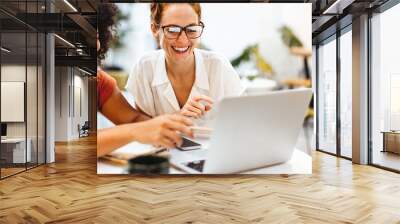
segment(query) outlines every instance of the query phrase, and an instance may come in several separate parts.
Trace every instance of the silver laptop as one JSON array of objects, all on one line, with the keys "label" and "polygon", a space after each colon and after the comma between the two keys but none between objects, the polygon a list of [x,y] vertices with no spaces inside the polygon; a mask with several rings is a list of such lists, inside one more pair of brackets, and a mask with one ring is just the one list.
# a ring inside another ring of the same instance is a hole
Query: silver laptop
[{"label": "silver laptop", "polygon": [[263,95],[253,96],[244,96],[232,98],[227,98],[221,101],[217,108],[217,114],[212,135],[204,155],[199,150],[197,159],[196,156],[186,157],[191,159],[189,160],[172,158],[171,161],[174,165],[189,173],[221,174],[234,173],[238,173],[286,162],[290,159],[294,150],[311,97],[312,93],[312,89],[296,89],[271,92]]}]

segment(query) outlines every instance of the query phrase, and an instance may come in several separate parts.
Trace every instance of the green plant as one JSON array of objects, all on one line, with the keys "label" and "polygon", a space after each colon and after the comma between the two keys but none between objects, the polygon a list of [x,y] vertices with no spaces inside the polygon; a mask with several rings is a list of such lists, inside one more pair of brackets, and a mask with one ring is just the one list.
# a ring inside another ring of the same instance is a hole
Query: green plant
[{"label": "green plant", "polygon": [[310,79],[311,75],[310,70],[308,64],[307,57],[311,55],[312,54],[308,50],[303,47],[303,44],[290,28],[287,26],[283,26],[280,28],[281,36],[282,40],[286,46],[290,49],[291,53],[295,55],[301,56],[303,57],[304,69],[304,75],[306,79]]},{"label": "green plant", "polygon": [[247,47],[246,47],[240,55],[231,61],[232,66],[236,67],[240,65],[243,62],[249,61],[250,60],[250,56],[252,49],[257,45],[251,45]]},{"label": "green plant", "polygon": [[259,45],[258,44],[254,44],[247,47],[246,47],[240,55],[231,61],[232,66],[237,67],[242,63],[244,62],[253,61],[260,73],[259,75],[250,77],[248,78],[251,80],[263,74],[273,74],[274,72],[273,68],[272,67],[262,56],[259,49]]},{"label": "green plant", "polygon": [[278,30],[281,32],[281,36],[282,40],[286,46],[290,48],[293,47],[303,47],[303,45],[301,41],[299,39],[294,33],[288,26],[283,26]]}]

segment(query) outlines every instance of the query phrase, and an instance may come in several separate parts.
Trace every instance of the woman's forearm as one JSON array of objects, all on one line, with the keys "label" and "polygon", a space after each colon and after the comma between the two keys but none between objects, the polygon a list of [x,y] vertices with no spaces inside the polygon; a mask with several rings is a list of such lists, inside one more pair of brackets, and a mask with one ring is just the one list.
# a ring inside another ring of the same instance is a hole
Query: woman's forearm
[{"label": "woman's forearm", "polygon": [[147,116],[146,114],[139,111],[132,107],[127,101],[119,89],[116,86],[112,94],[103,105],[100,111],[104,116],[115,124],[118,125],[132,123],[148,120],[152,117]]},{"label": "woman's forearm", "polygon": [[109,153],[118,148],[131,142],[136,140],[134,134],[132,126],[134,126],[134,124],[122,124],[124,125],[120,125],[108,128],[98,130],[97,135],[97,157],[100,157]]},{"label": "woman's forearm", "polygon": [[151,119],[151,117],[139,111],[138,115],[133,119],[132,123],[134,123],[143,121],[147,121],[147,120]]}]

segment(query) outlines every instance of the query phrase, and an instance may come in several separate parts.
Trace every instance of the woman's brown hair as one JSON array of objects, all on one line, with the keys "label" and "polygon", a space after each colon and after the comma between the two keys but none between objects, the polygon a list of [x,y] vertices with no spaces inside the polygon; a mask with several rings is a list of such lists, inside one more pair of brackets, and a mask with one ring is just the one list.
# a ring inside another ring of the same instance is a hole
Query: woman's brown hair
[{"label": "woman's brown hair", "polygon": [[[168,4],[174,4],[172,3],[152,3],[150,8],[151,10],[151,22],[157,25],[159,25],[161,21],[163,11],[164,11]],[[200,22],[201,19],[201,7],[199,3],[174,3],[177,4],[189,4],[193,9],[196,13],[198,16]]]},{"label": "woman's brown hair", "polygon": [[98,33],[100,44],[100,49],[97,54],[99,60],[100,59],[104,59],[105,55],[109,48],[110,42],[112,41],[113,37],[113,31],[115,28],[115,17],[118,13],[118,9],[116,5],[112,3],[102,3],[104,4],[99,4],[98,9],[98,16],[97,25]]}]

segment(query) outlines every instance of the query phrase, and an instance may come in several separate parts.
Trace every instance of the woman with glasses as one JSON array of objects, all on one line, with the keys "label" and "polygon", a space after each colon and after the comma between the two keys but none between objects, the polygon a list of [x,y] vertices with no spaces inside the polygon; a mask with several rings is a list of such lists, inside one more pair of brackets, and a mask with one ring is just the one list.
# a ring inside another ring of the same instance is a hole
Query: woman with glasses
[{"label": "woman with glasses", "polygon": [[213,52],[197,49],[199,41],[205,27],[201,19],[201,9],[199,3],[151,3],[151,30],[153,35],[162,49],[152,52],[142,57],[135,66],[128,82],[128,88],[135,97],[137,108],[146,114],[152,117],[162,114],[173,113],[179,113],[190,118],[202,118],[212,107],[213,103],[227,96],[236,96],[243,92],[243,88],[240,83],[240,79],[228,60],[222,56]]}]

